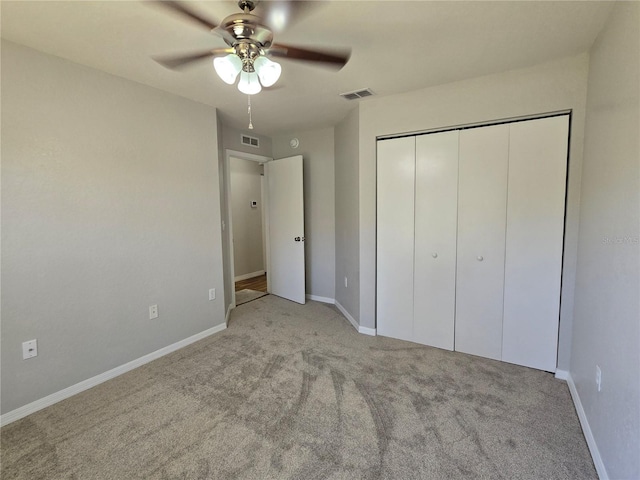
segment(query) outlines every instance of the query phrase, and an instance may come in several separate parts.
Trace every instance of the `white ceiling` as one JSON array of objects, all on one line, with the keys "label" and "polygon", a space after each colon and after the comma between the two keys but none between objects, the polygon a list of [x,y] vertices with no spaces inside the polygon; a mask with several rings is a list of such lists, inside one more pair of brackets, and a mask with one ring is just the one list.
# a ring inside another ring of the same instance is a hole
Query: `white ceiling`
[{"label": "white ceiling", "polygon": [[[348,64],[338,72],[287,60],[281,61],[283,72],[277,88],[252,97],[255,132],[267,135],[283,134],[291,131],[335,125],[355,104],[338,97],[339,93],[370,87],[377,95],[388,95],[497,72],[520,68],[588,51],[612,8],[612,2],[583,1],[407,1],[333,1],[328,2],[274,38],[276,42],[312,47],[352,47],[352,55]],[[246,96],[219,79],[208,60],[182,72],[166,70],[149,58],[153,55],[188,52],[225,46],[220,38],[165,10],[135,1],[1,1],[2,37],[23,45],[216,107],[222,112],[224,123],[246,130],[247,122]],[[217,21],[239,10],[234,1],[189,2],[195,10]]]}]

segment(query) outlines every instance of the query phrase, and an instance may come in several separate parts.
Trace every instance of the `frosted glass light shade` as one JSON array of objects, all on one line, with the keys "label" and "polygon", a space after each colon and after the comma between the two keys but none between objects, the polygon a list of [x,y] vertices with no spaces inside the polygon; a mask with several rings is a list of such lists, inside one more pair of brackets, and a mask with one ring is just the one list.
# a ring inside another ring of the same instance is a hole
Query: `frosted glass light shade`
[{"label": "frosted glass light shade", "polygon": [[214,58],[213,63],[216,72],[223,81],[228,84],[233,84],[242,69],[242,62],[238,56],[234,54],[230,54],[223,57],[218,57]]},{"label": "frosted glass light shade", "polygon": [[276,83],[280,76],[281,72],[281,67],[279,63],[274,62],[263,56],[259,56],[254,62],[254,67],[261,83],[265,87],[269,87]]},{"label": "frosted glass light shade", "polygon": [[242,71],[240,75],[240,80],[238,84],[238,89],[243,93],[250,95],[256,94],[260,92],[262,88],[259,81],[257,72],[248,72]]}]

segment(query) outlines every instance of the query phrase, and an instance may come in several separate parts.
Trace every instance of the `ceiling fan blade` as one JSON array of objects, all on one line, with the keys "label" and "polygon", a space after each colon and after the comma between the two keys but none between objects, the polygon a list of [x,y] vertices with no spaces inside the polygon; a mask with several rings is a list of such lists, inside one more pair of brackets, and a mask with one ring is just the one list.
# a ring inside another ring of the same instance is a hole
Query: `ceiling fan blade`
[{"label": "ceiling fan blade", "polygon": [[274,44],[266,51],[267,55],[289,59],[323,63],[326,66],[340,69],[345,66],[349,59],[351,54],[350,49],[336,50],[313,50],[282,44]]},{"label": "ceiling fan blade", "polygon": [[263,85],[262,90],[263,92],[267,92],[280,90],[286,88],[286,86],[282,84],[278,84],[280,85],[275,85],[268,87],[264,87]]},{"label": "ceiling fan blade", "polygon": [[270,29],[275,32],[280,32],[294,23],[313,12],[313,11],[327,3],[326,1],[305,1],[283,0],[268,0],[270,1],[260,0],[256,5],[254,13],[259,16]]},{"label": "ceiling fan blade", "polygon": [[187,54],[168,56],[156,56],[151,58],[155,61],[166,68],[173,70],[179,70],[201,60],[214,57],[228,54],[234,52],[233,49],[227,48],[223,48],[219,49],[216,49]]},{"label": "ceiling fan blade", "polygon": [[219,24],[204,17],[187,6],[184,2],[167,0],[151,0],[149,4],[157,5],[166,8],[203,26],[210,30],[216,28]]}]

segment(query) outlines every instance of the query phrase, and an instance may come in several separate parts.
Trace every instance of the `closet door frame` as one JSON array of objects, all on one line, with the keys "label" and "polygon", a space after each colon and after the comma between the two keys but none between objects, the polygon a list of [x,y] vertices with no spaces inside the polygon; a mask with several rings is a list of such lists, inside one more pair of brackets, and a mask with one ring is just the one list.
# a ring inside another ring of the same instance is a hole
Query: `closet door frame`
[{"label": "closet door frame", "polygon": [[[566,117],[568,133],[566,140],[566,150],[563,163],[564,173],[563,180],[565,189],[560,208],[562,212],[561,231],[561,238],[556,244],[556,266],[555,283],[553,287],[557,308],[550,317],[553,317],[551,329],[555,332],[551,347],[546,348],[556,353],[551,361],[547,361],[544,366],[522,363],[521,359],[512,358],[510,351],[518,350],[509,346],[508,333],[507,338],[502,334],[501,352],[498,360],[524,365],[552,372],[556,370],[558,338],[557,334],[559,330],[562,280],[562,268],[564,260],[564,235],[566,228],[566,185],[568,173],[568,162],[569,138],[571,127],[571,110],[559,111],[504,119],[496,121],[491,121],[433,129],[405,135],[399,134],[376,137],[377,145],[383,140],[406,138],[416,138],[420,136],[452,131],[463,132],[469,129],[488,127],[506,124],[510,125],[533,120]],[[376,319],[377,331],[380,335],[391,336],[397,338],[401,337],[387,333],[385,326],[380,324],[380,295],[385,288],[380,288],[382,272],[377,267],[376,292]],[[503,331],[510,326],[504,324],[505,318],[510,318],[513,309],[507,306],[511,294],[507,293],[508,287],[503,282]],[[505,281],[508,267],[506,263],[508,256],[507,250],[506,215],[505,218],[505,238],[504,257]],[[377,236],[377,263],[379,263],[381,247]],[[415,263],[416,256],[415,244],[411,252]],[[378,163],[378,178],[387,172],[382,172]],[[380,218],[377,213],[377,222],[376,229],[380,229]],[[416,342],[416,338],[409,338],[405,335],[403,339]],[[379,214],[380,202],[379,196],[377,206]],[[459,350],[458,345],[454,345],[455,350]],[[412,277],[412,289],[415,287]],[[458,267],[456,274],[460,273]],[[415,196],[415,184],[413,193]],[[559,260],[557,253],[559,248]],[[415,239],[415,229],[413,233]],[[457,258],[457,262],[461,261]]]}]

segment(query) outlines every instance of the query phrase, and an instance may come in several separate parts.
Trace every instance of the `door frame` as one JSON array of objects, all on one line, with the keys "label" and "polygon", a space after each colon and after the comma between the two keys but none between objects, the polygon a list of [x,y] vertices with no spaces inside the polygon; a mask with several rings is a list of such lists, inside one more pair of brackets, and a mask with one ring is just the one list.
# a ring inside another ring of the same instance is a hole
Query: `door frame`
[{"label": "door frame", "polygon": [[[224,159],[225,176],[224,180],[228,223],[226,231],[229,247],[228,259],[229,263],[230,285],[227,285],[231,292],[231,298],[230,309],[236,308],[235,281],[234,250],[233,241],[233,228],[231,198],[230,163],[231,157],[252,161],[263,164],[273,160],[271,157],[243,152],[229,149],[225,149],[225,161]],[[263,188],[261,201],[263,202],[263,250],[269,251],[268,239],[265,235],[268,230],[268,221],[269,219],[266,201],[268,200]],[[265,260],[265,267],[267,271],[267,285],[269,285],[268,277],[269,273],[269,254]]]}]

